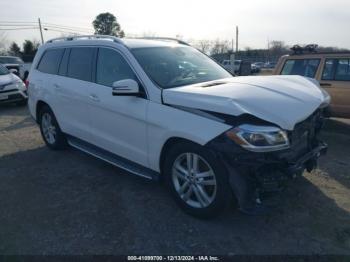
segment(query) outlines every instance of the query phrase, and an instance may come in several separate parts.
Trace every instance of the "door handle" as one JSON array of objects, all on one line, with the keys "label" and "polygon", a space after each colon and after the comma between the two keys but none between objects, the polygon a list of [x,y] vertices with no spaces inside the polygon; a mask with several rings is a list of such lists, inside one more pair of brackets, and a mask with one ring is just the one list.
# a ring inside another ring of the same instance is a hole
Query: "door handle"
[{"label": "door handle", "polygon": [[320,83],[321,86],[327,87],[331,87],[333,85],[329,83]]},{"label": "door handle", "polygon": [[91,100],[96,101],[96,102],[100,101],[97,95],[93,94],[90,94],[89,96]]},{"label": "door handle", "polygon": [[56,89],[60,89],[61,87],[61,86],[57,84],[53,84],[54,88]]}]

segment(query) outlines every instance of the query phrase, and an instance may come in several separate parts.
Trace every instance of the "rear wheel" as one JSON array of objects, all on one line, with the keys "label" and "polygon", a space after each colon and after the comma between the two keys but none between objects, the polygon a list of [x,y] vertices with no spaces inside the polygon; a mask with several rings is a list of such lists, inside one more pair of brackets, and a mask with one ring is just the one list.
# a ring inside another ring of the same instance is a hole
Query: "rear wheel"
[{"label": "rear wheel", "polygon": [[40,128],[42,136],[47,146],[52,149],[56,150],[66,148],[67,144],[66,138],[64,134],[61,130],[54,115],[52,111],[48,106],[44,106],[40,111],[40,115],[39,113],[40,119]]},{"label": "rear wheel", "polygon": [[229,186],[227,173],[225,169],[218,159],[208,150],[196,144],[190,143],[179,143],[170,149],[166,157],[164,169],[167,183],[177,203],[189,214],[202,218],[217,216],[227,207],[232,197]]}]

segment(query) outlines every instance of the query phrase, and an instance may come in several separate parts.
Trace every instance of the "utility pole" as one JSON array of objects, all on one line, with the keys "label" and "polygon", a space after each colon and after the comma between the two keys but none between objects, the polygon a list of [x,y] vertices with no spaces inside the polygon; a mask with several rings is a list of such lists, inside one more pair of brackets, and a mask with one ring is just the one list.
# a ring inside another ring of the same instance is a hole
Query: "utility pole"
[{"label": "utility pole", "polygon": [[238,37],[239,33],[238,26],[236,26],[236,54],[238,51]]},{"label": "utility pole", "polygon": [[40,18],[38,18],[39,29],[40,31],[41,37],[41,41],[43,45],[44,43],[44,41],[42,29]]}]

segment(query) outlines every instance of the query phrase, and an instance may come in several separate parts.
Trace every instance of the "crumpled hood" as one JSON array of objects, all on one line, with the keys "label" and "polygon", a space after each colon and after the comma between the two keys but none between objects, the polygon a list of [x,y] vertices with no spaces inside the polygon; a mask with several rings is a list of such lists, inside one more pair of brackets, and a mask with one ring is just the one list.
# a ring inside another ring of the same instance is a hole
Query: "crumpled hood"
[{"label": "crumpled hood", "polygon": [[[218,80],[210,82],[167,89],[163,90],[163,101],[167,104],[187,107],[237,116],[243,114],[248,114],[253,115],[259,118],[276,124],[282,128],[288,130],[293,130],[296,123],[305,119],[323,104],[329,104],[329,96],[319,88],[317,84],[312,80],[301,76],[249,76],[247,77],[237,77]],[[209,85],[216,82],[224,83],[225,84],[213,85]]]}]

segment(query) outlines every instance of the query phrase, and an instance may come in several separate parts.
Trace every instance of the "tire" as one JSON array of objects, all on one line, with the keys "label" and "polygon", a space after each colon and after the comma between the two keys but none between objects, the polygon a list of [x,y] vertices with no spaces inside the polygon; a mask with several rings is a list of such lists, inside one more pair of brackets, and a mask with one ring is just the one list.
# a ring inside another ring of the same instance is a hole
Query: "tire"
[{"label": "tire", "polygon": [[[199,218],[210,218],[220,215],[227,207],[231,201],[232,195],[229,185],[228,174],[220,160],[216,158],[214,154],[209,150],[199,145],[188,142],[180,142],[169,149],[165,158],[163,171],[165,176],[165,181],[171,193],[178,204],[186,213]],[[191,162],[192,169],[188,169],[187,162]],[[203,197],[203,191],[207,195]],[[183,170],[187,165],[187,169]],[[197,165],[194,164],[197,161]]]},{"label": "tire", "polygon": [[51,149],[55,150],[59,150],[63,149],[67,147],[67,142],[66,138],[64,134],[61,130],[56,119],[54,114],[51,109],[47,106],[43,106],[39,113],[39,122],[41,134],[46,145]]}]

